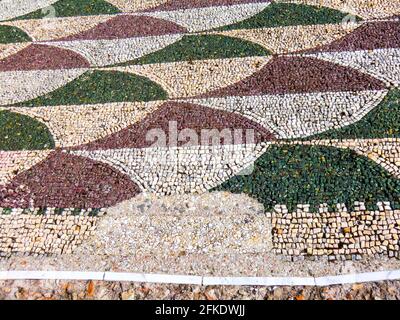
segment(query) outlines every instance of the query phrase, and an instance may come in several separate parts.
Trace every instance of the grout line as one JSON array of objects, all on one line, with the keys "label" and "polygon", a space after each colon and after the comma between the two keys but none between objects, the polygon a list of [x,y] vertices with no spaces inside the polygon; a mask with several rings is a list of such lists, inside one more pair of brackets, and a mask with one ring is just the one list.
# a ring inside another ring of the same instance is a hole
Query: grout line
[{"label": "grout line", "polygon": [[323,286],[371,282],[394,280],[400,279],[400,269],[397,270],[361,273],[355,274],[337,275],[317,277],[226,277],[179,275],[139,273],[105,272],[54,271],[0,271],[0,280],[79,280],[84,281],[89,280],[112,281],[123,281],[147,283],[174,284],[199,285],[201,286],[218,285],[253,286]]}]

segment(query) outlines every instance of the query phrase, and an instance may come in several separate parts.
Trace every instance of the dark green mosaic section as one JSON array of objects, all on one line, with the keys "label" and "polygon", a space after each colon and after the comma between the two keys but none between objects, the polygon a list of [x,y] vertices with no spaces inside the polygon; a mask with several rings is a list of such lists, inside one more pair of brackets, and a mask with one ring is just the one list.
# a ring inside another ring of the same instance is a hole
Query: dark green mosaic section
[{"label": "dark green mosaic section", "polygon": [[239,39],[217,35],[191,35],[189,36],[185,36],[179,41],[170,45],[163,49],[127,63],[119,64],[121,65],[144,64],[172,62],[211,59],[217,59],[254,56],[264,56],[272,54],[269,51],[257,44]]},{"label": "dark green mosaic section", "polygon": [[376,208],[376,203],[380,201],[390,201],[394,207],[398,207],[400,196],[400,180],[393,177],[377,164],[365,157],[359,156],[350,150],[337,149],[330,147],[294,145],[285,145],[283,146],[273,146],[262,156],[256,162],[252,174],[235,176],[212,191],[228,191],[234,193],[246,193],[264,204],[266,210],[271,210],[276,204],[286,204],[290,210],[295,209],[297,204],[311,204],[311,210],[315,212],[320,204],[328,203],[333,209],[337,203],[345,203],[349,209],[353,207],[355,201],[364,201],[368,208]]},{"label": "dark green mosaic section", "polygon": [[394,89],[387,95],[382,103],[371,111],[362,119],[358,122],[349,126],[340,129],[330,130],[324,133],[307,138],[306,140],[317,139],[353,139],[362,138],[366,139],[383,138],[395,138],[400,137],[400,89]]},{"label": "dark green mosaic section", "polygon": [[113,5],[102,0],[61,0],[51,5],[54,7],[54,11],[50,10],[46,8],[38,10],[28,14],[14,19],[14,20],[29,19],[39,19],[43,18],[48,17],[54,12],[56,17],[63,17],[80,16],[91,15],[110,14],[114,14],[122,12]]},{"label": "dark green mosaic section", "polygon": [[20,29],[16,27],[3,25],[0,25],[0,44],[14,43],[25,42],[31,41],[31,39],[25,32]]},{"label": "dark green mosaic section", "polygon": [[99,71],[88,71],[77,79],[62,87],[44,96],[25,102],[15,105],[18,106],[33,107],[44,106],[67,105],[94,104],[112,102],[137,101],[141,101],[164,100],[168,98],[167,94],[161,86],[144,77],[122,72],[112,71]]},{"label": "dark green mosaic section", "polygon": [[[317,7],[308,5],[284,3],[273,3],[258,14],[246,20],[230,25],[218,28],[215,30],[223,30],[246,29],[257,28],[276,27],[300,25],[326,24],[341,23],[348,14],[337,10],[324,7]],[[361,18],[357,18],[357,20],[361,20]]]},{"label": "dark green mosaic section", "polygon": [[0,111],[0,150],[6,151],[29,150],[36,150],[51,149],[55,147],[53,138],[47,127],[42,123],[30,117],[16,113],[14,113],[7,111]]}]

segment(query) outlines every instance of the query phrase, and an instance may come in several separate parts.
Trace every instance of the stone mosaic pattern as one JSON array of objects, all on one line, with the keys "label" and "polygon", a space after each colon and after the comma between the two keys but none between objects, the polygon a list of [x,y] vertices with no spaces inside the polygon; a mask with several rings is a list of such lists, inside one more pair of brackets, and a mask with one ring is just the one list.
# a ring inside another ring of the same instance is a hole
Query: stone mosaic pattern
[{"label": "stone mosaic pattern", "polygon": [[29,253],[35,255],[71,253],[77,246],[89,238],[96,228],[97,217],[88,215],[92,212],[90,211],[71,209],[62,209],[48,208],[44,209],[33,209],[29,210],[15,209],[1,209],[0,222],[0,257],[8,257],[15,253],[24,254]]},{"label": "stone mosaic pattern", "polygon": [[[399,258],[400,158],[400,75],[400,1],[384,0],[319,1],[227,0],[153,0],[145,1],[95,0],[15,1],[3,0],[0,5],[0,206],[0,254],[4,257],[16,252],[37,254],[68,253],[94,230],[96,218],[76,215],[74,210],[97,214],[143,192],[163,196],[220,190],[248,194],[263,204],[273,229],[268,235],[277,254],[293,256],[326,256],[337,259],[385,254]],[[186,229],[201,228],[194,217],[181,226]]]},{"label": "stone mosaic pattern", "polygon": [[350,211],[342,204],[337,204],[337,211],[330,211],[327,206],[321,205],[318,213],[310,212],[308,205],[300,205],[295,212],[289,212],[286,206],[277,206],[271,214],[273,227],[273,237],[274,249],[277,254],[283,254],[291,256],[317,256],[328,256],[330,260],[341,259],[360,259],[366,255],[373,255],[386,254],[390,257],[400,258],[399,253],[399,235],[400,211],[391,209],[390,203],[377,203],[378,210],[372,211],[367,210],[364,203],[355,203],[355,209]]}]

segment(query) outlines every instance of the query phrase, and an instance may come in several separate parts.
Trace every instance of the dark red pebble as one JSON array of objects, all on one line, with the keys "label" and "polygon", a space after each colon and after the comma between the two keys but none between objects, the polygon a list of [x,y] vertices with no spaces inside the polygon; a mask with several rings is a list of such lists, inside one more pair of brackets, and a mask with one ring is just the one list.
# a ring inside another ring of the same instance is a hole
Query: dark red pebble
[{"label": "dark red pebble", "polygon": [[369,22],[362,25],[351,33],[346,36],[331,43],[325,46],[322,46],[317,49],[308,50],[308,52],[331,51],[345,51],[368,50],[390,48],[400,48],[400,21],[377,21],[375,22]]},{"label": "dark red pebble", "polygon": [[[230,112],[218,110],[202,106],[187,103],[167,102],[164,105],[141,121],[122,130],[97,141],[82,146],[74,147],[74,149],[81,150],[113,149],[130,148],[144,148],[152,146],[154,141],[151,140],[147,141],[146,137],[150,130],[158,129],[165,133],[167,138],[167,142],[171,141],[173,137],[170,137],[170,123],[176,121],[177,132],[178,134],[185,129],[191,129],[196,132],[198,139],[198,144],[210,145],[214,142],[201,139],[201,134],[203,129],[215,129],[221,131],[228,128],[232,134],[231,141],[220,140],[220,144],[231,144],[232,142],[242,144],[246,142],[246,129],[252,129],[254,133],[254,142],[267,141],[274,140],[274,136],[266,129],[253,121],[238,114]],[[242,131],[242,138],[234,140],[234,129]],[[186,141],[177,141],[176,146],[180,146],[185,145]]]},{"label": "dark red pebble", "polygon": [[126,175],[114,169],[108,165],[85,158],[64,153],[59,151],[55,151],[45,160],[14,178],[8,185],[0,188],[0,207],[45,207],[68,208],[101,208],[111,206],[123,201],[131,198],[140,193],[139,187]]},{"label": "dark red pebble", "polygon": [[145,16],[119,15],[86,31],[56,40],[58,41],[79,40],[114,39],[129,38],[133,37],[156,36],[170,34],[183,33],[187,32],[186,28],[169,21]]},{"label": "dark red pebble", "polygon": [[234,96],[243,96],[273,94],[287,94],[294,93],[351,91],[374,90],[380,90],[385,88],[384,83],[370,76],[353,69],[317,59],[300,57],[277,57],[260,70],[249,77],[227,87],[203,94],[199,98]]},{"label": "dark red pebble", "polygon": [[60,69],[83,68],[90,66],[89,62],[83,57],[73,51],[52,46],[37,44],[32,44],[27,47],[14,54],[0,61],[0,71],[11,71],[45,70]]}]

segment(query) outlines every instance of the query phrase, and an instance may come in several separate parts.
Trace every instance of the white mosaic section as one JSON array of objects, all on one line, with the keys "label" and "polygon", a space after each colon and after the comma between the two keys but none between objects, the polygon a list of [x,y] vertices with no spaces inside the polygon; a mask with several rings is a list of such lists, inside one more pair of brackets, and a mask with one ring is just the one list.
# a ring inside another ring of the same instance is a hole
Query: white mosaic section
[{"label": "white mosaic section", "polygon": [[280,138],[294,138],[305,137],[323,132],[333,128],[338,128],[358,121],[382,101],[389,91],[385,90],[381,91],[341,92],[306,93],[302,94],[265,95],[255,96],[233,96],[218,98],[196,99],[189,99],[188,101],[213,108],[222,110],[231,111],[242,115],[260,124],[269,129]]},{"label": "white mosaic section", "polygon": [[115,6],[124,12],[133,12],[141,10],[149,9],[168,2],[170,0],[107,0],[107,2],[108,2]]},{"label": "white mosaic section", "polygon": [[256,159],[264,153],[269,146],[266,144],[251,144],[245,145],[202,146],[163,148],[127,149],[111,150],[81,151],[72,151],[73,154],[85,157],[106,163],[126,174],[146,192],[164,195],[204,192],[218,185],[252,165]]},{"label": "white mosaic section", "polygon": [[21,102],[35,98],[55,90],[63,86],[72,81],[88,70],[83,68],[81,69],[71,69],[49,70],[19,71],[14,71],[0,72],[0,105],[6,105]]},{"label": "white mosaic section", "polygon": [[375,49],[375,50],[347,52],[324,52],[308,55],[307,56],[318,58],[323,60],[350,67],[375,77],[378,79],[383,81],[389,85],[400,86],[400,49]]},{"label": "white mosaic section", "polygon": [[167,91],[170,98],[188,97],[197,95],[233,84],[251,75],[259,70],[270,61],[273,57],[253,57],[249,58],[219,59],[184,62],[140,65],[114,68],[110,69],[124,72],[128,72],[147,77],[161,85]]},{"label": "white mosaic section", "polygon": [[24,15],[42,8],[44,8],[58,1],[59,0],[2,0],[0,3],[0,20],[5,20],[12,19],[16,17]]},{"label": "white mosaic section", "polygon": [[211,34],[218,34],[226,36],[233,37],[259,44],[260,45],[276,54],[282,54],[304,50],[327,44],[328,44],[345,36],[360,26],[360,24],[354,23],[349,23],[347,24],[332,24],[310,25],[303,25],[283,27],[266,28],[246,29],[231,30],[227,31],[208,33]]},{"label": "white mosaic section", "polygon": [[359,16],[365,19],[369,19],[382,18],[389,17],[400,13],[400,0],[276,0],[276,2],[282,2],[307,4],[309,5],[329,7],[343,12],[348,13]]},{"label": "white mosaic section", "polygon": [[46,44],[62,48],[72,50],[82,55],[90,62],[92,66],[96,66],[100,67],[129,61],[161,49],[181,39],[184,35],[167,35],[163,36],[154,36],[130,38],[125,39],[103,40],[84,40],[64,41],[43,43]]},{"label": "white mosaic section", "polygon": [[244,20],[253,16],[265,9],[270,3],[252,3],[250,4],[243,4],[227,6],[220,6],[201,8],[187,9],[172,11],[166,11],[143,13],[145,15],[167,20],[174,22],[187,28],[191,32],[197,32],[215,28],[235,23]]},{"label": "white mosaic section", "polygon": [[35,19],[19,20],[1,23],[1,25],[7,25],[16,27],[24,31],[35,41],[41,41],[52,40],[73,35],[91,29],[99,24],[111,19],[114,16],[106,15],[99,15],[95,16],[90,16],[66,17]]}]

